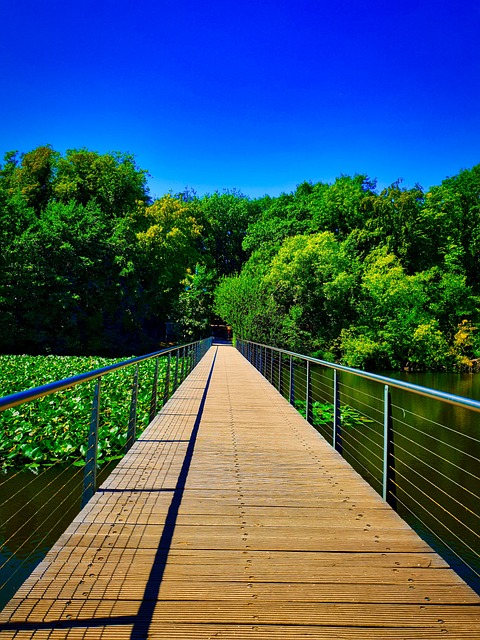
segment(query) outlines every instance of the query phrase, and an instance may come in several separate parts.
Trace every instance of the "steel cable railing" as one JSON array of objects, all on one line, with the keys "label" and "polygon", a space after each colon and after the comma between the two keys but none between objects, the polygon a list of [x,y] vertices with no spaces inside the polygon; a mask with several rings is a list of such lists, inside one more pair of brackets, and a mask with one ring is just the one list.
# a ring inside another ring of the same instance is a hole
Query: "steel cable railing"
[{"label": "steel cable railing", "polygon": [[237,339],[237,348],[319,432],[384,498],[427,542],[432,545],[475,590],[480,591],[480,435],[479,401],[328,362],[266,345]]},{"label": "steel cable railing", "polygon": [[[33,406],[32,412],[26,412],[26,420],[36,410],[34,405],[47,396],[60,399],[54,401],[49,415],[61,409],[65,393],[72,393],[77,386],[95,382],[96,394],[89,417],[87,408],[83,415],[75,414],[73,420],[83,422],[84,440],[94,432],[89,445],[81,445],[82,455],[70,456],[67,465],[61,458],[42,471],[41,466],[34,474],[15,467],[0,480],[0,610],[68,525],[93,493],[98,483],[97,468],[101,479],[105,478],[122,455],[118,450],[119,445],[125,451],[133,444],[138,430],[143,430],[207,351],[212,341],[207,340],[171,348],[104,367],[46,385],[0,398],[0,423],[3,416],[8,420],[12,408],[28,403]],[[135,370],[128,399],[115,397],[115,378],[131,367]],[[105,455],[106,443],[113,432],[115,439],[114,455]],[[101,389],[105,380],[105,389],[110,385],[108,397],[114,402],[115,412],[103,399]],[[35,425],[34,432],[41,433],[41,423]],[[122,430],[118,433],[119,424]]]}]

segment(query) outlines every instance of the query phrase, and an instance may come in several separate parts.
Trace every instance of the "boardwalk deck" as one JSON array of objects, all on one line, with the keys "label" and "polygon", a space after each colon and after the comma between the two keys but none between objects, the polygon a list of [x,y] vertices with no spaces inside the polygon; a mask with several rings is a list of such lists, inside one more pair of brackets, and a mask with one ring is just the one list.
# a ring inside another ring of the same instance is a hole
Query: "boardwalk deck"
[{"label": "boardwalk deck", "polygon": [[418,537],[345,462],[231,346],[213,347],[0,615],[0,638],[73,638],[250,639],[331,638],[354,639],[387,639],[480,638],[480,598]]}]

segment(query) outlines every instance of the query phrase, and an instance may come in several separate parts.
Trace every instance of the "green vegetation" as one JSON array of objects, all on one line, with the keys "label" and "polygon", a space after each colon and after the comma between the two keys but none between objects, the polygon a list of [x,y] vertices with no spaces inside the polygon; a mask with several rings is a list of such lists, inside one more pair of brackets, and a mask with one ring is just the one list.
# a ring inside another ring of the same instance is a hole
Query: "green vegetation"
[{"label": "green vegetation", "polygon": [[251,200],[235,190],[198,197],[189,190],[151,200],[146,184],[147,174],[128,153],[101,154],[85,149],[68,150],[63,156],[47,145],[23,154],[8,152],[0,169],[0,353],[121,356],[155,350],[163,341],[196,339],[208,334],[214,313],[232,326],[235,335],[362,368],[384,369],[475,370],[480,362],[479,308],[480,292],[480,164],[425,191],[420,187],[406,188],[399,181],[380,191],[366,175],[341,176],[332,183],[301,183],[293,193]]},{"label": "green vegetation", "polygon": [[[0,471],[21,467],[32,469],[65,462],[83,465],[85,456],[93,394],[94,383],[89,382],[4,411],[0,415],[2,434],[0,441]],[[75,375],[82,372],[103,367],[115,361],[110,359],[101,358],[41,356],[0,356],[0,396],[6,395]],[[132,366],[103,376],[101,386],[101,416],[99,430],[98,458],[100,464],[121,456],[125,449],[131,391],[134,371]],[[137,429],[140,433],[147,425],[154,371],[154,362],[150,360],[139,365],[139,387],[137,417]],[[159,388],[163,390],[164,367],[160,359],[159,374]]]},{"label": "green vegetation", "polygon": [[[321,403],[315,400],[312,404],[312,422],[314,426],[323,427],[332,428],[334,416],[334,405],[330,403]],[[357,428],[368,423],[373,423],[373,420],[364,415],[349,405],[342,405],[340,413],[340,424],[342,428]],[[306,418],[306,401],[296,400],[295,407],[302,416]]]},{"label": "green vegetation", "polygon": [[223,279],[216,290],[215,311],[231,324],[236,336],[294,350],[359,368],[382,369],[474,370],[479,368],[480,340],[478,330],[480,319],[480,164],[425,192],[417,185],[412,189],[405,188],[398,182],[378,193],[366,176],[340,177],[332,184],[301,184],[294,193],[263,201],[262,213],[248,229],[242,246],[252,252],[239,273]]}]

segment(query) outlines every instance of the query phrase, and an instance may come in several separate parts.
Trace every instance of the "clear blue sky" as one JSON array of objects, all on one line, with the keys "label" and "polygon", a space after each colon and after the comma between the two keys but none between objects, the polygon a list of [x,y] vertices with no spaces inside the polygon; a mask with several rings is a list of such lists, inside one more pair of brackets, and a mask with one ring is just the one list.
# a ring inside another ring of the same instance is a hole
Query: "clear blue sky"
[{"label": "clear blue sky", "polygon": [[15,149],[25,152],[48,142],[59,151],[83,146],[101,152],[116,150],[134,153],[139,165],[149,171],[153,196],[190,185],[200,193],[234,187],[251,196],[289,192],[303,180],[330,181],[340,174],[366,173],[384,187],[401,176],[410,187],[418,180],[425,188],[480,162],[480,4],[478,0],[441,2],[432,0],[374,0],[369,2],[333,0],[137,0],[0,0],[0,154]]}]

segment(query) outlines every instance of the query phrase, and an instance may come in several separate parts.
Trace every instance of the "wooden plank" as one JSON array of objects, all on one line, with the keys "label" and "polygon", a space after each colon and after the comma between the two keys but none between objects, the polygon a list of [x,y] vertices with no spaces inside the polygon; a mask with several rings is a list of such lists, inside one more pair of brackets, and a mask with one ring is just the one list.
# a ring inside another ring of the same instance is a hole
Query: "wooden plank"
[{"label": "wooden plank", "polygon": [[[213,347],[67,530],[0,615],[0,638],[25,638],[185,638],[330,638],[381,639],[480,638],[480,598],[422,541],[358,475],[231,346]],[[199,409],[209,373],[212,377],[200,417]]]}]

